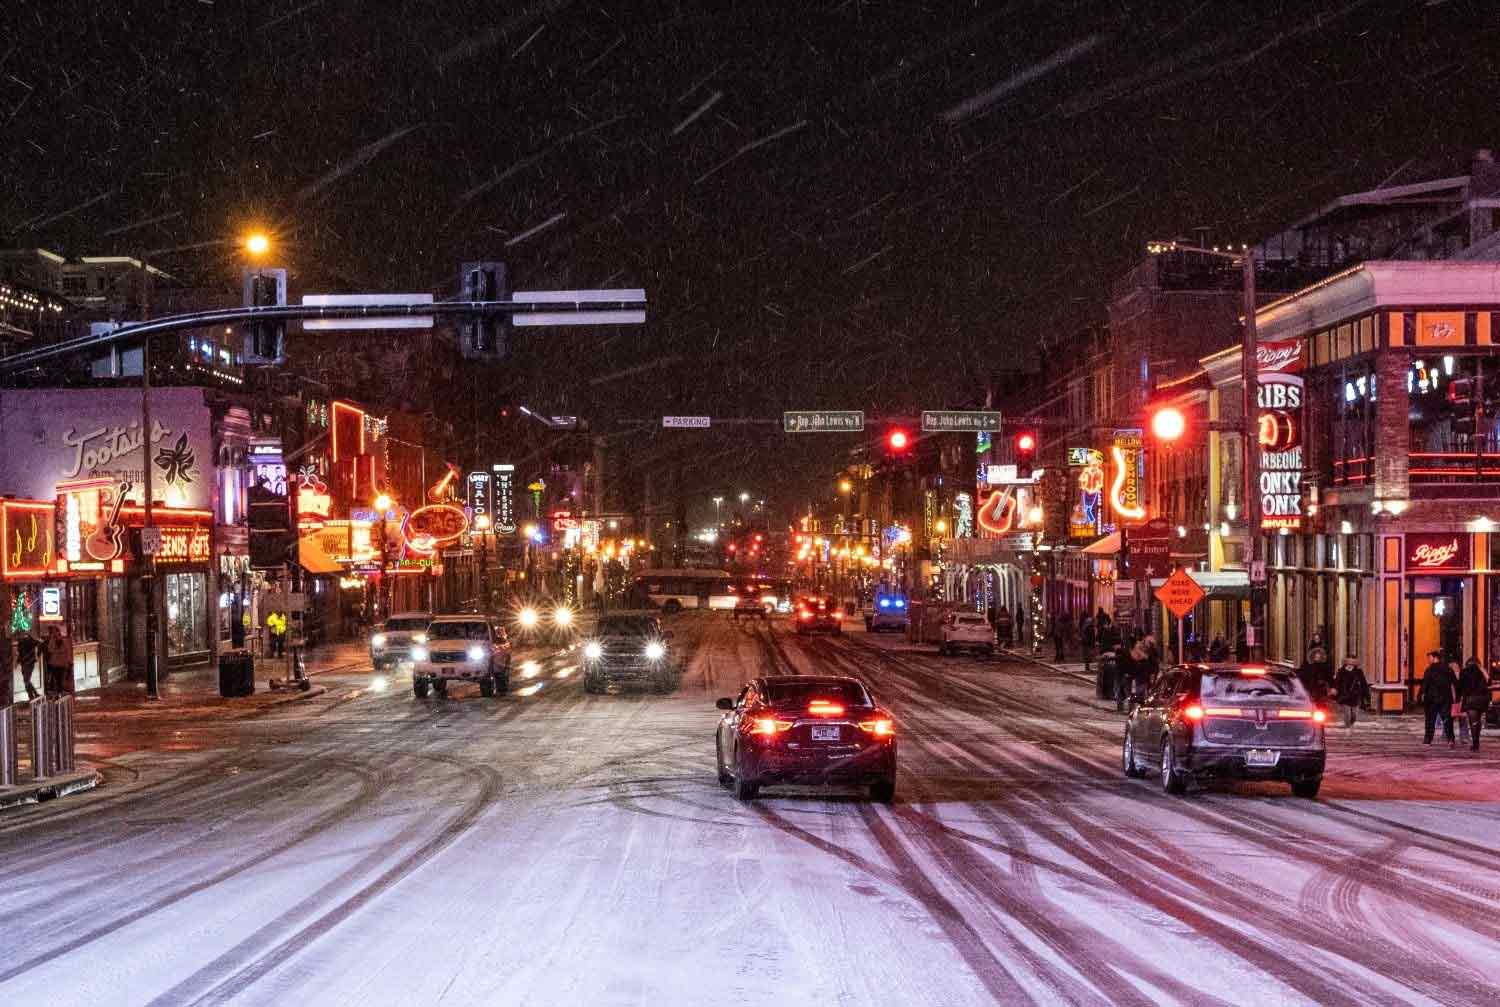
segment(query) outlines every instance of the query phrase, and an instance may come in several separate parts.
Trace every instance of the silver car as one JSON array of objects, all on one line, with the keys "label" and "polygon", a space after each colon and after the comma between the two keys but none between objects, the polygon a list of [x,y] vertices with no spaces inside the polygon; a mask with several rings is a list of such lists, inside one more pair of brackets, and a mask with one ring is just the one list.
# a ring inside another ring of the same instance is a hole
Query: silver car
[{"label": "silver car", "polygon": [[370,658],[373,666],[378,670],[411,661],[411,647],[426,643],[426,630],[433,616],[427,612],[405,612],[391,615],[385,622],[375,626],[369,639]]}]

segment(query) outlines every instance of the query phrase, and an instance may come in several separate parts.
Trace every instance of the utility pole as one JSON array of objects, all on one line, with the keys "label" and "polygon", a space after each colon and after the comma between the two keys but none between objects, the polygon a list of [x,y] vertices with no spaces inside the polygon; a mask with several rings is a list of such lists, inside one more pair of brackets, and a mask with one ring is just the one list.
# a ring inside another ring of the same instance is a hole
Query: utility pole
[{"label": "utility pole", "polygon": [[[142,549],[142,576],[145,605],[145,678],[147,699],[159,699],[158,634],[157,598],[154,554],[148,554]],[[150,336],[142,340],[142,422],[141,441],[143,481],[143,536],[153,527],[152,422],[150,403],[151,389]],[[143,322],[150,320],[150,286],[149,269],[144,258],[140,259],[141,315]]]},{"label": "utility pole", "polygon": [[[1258,569],[1263,556],[1261,529],[1261,505],[1258,448],[1258,337],[1256,319],[1256,285],[1254,248],[1245,248],[1242,255],[1244,312],[1242,358],[1245,506],[1248,557],[1247,569]],[[1250,660],[1257,662],[1264,659],[1265,647],[1264,588],[1252,583],[1250,591],[1251,607],[1247,639]]]}]

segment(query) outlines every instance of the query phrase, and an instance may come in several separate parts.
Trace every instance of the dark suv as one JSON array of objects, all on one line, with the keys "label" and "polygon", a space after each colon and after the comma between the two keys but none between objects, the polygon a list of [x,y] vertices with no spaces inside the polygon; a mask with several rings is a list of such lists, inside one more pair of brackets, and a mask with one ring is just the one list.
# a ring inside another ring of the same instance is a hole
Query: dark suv
[{"label": "dark suv", "polygon": [[582,652],[585,692],[602,693],[612,685],[628,685],[647,686],[662,692],[669,692],[675,684],[675,669],[668,646],[672,633],[662,630],[659,619],[651,612],[620,612],[599,616],[593,635],[585,641]]},{"label": "dark suv", "polygon": [[1318,709],[1295,675],[1262,667],[1232,665],[1189,665],[1166,670],[1126,721],[1122,755],[1124,775],[1138,778],[1154,768],[1159,773],[1164,791],[1180,795],[1192,781],[1213,779],[1278,780],[1289,782],[1295,795],[1310,799],[1318,794],[1325,768],[1324,711]]}]

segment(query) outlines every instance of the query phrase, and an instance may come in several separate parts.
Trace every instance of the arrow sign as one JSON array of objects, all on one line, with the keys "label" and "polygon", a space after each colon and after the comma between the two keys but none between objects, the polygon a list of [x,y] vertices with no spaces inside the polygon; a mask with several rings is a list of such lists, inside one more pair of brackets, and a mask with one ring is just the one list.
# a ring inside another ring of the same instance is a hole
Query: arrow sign
[{"label": "arrow sign", "polygon": [[662,416],[662,427],[667,428],[690,429],[707,429],[711,427],[711,417],[705,416]]},{"label": "arrow sign", "polygon": [[923,432],[999,432],[1001,428],[1001,414],[997,411],[939,411],[922,411],[921,424]]}]

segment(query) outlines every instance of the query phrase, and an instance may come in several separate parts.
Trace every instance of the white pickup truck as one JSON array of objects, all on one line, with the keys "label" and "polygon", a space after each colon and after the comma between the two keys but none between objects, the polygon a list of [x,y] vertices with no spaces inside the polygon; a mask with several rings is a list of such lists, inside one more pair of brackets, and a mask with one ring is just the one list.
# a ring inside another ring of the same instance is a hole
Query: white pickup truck
[{"label": "white pickup truck", "polygon": [[939,652],[943,655],[952,655],[962,650],[968,650],[992,656],[996,646],[995,630],[983,614],[967,612],[955,612],[946,617],[942,625]]}]

